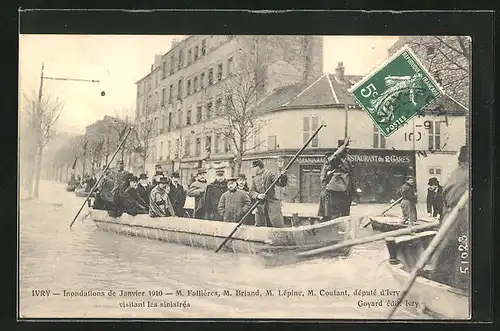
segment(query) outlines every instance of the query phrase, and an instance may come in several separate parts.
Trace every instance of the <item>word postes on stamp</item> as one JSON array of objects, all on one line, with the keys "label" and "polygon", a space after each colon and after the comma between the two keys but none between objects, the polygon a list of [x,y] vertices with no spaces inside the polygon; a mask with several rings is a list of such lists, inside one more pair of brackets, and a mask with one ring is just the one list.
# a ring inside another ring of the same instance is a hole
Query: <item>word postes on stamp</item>
[{"label": "word postes on stamp", "polygon": [[386,61],[356,84],[349,90],[359,103],[362,108],[366,110],[383,135],[387,137],[403,126],[413,117],[419,114],[430,104],[444,94],[442,89],[421,63],[409,47],[405,46]]}]

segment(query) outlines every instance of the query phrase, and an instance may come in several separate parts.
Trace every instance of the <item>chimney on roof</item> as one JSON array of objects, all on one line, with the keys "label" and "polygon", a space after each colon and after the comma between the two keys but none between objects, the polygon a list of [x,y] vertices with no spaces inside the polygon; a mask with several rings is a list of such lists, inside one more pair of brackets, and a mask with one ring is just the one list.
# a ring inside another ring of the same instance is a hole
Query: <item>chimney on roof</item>
[{"label": "chimney on roof", "polygon": [[345,73],[345,68],[343,64],[343,62],[338,62],[337,68],[335,70],[335,75],[336,79],[340,81],[344,81]]}]

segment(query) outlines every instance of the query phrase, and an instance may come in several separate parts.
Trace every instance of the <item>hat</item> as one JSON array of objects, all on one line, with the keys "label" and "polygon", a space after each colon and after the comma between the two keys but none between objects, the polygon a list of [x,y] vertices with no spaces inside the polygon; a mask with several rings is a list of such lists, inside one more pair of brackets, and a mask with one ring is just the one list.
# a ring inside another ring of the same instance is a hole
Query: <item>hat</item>
[{"label": "hat", "polygon": [[172,175],[173,178],[180,178],[180,174],[177,172],[173,172]]},{"label": "hat", "polygon": [[246,175],[242,173],[241,172],[238,176],[238,178],[241,178],[246,180]]},{"label": "hat", "polygon": [[429,178],[428,185],[439,185],[439,183],[436,177],[431,177],[433,178]]},{"label": "hat", "polygon": [[129,182],[138,182],[138,177],[136,176],[132,176],[129,178]]},{"label": "hat", "polygon": [[406,180],[410,179],[414,179],[416,178],[412,175],[407,175],[406,178]]},{"label": "hat", "polygon": [[225,170],[223,169],[216,169],[216,174],[222,174],[222,176],[225,172]]},{"label": "hat", "polygon": [[237,180],[237,178],[233,177],[228,178],[227,181],[226,179],[227,183],[234,181],[235,183]]},{"label": "hat", "polygon": [[156,163],[155,168],[162,168],[162,165],[161,164],[157,164]]},{"label": "hat", "polygon": [[147,174],[143,173],[141,175],[140,173],[139,179],[147,179],[148,178]]},{"label": "hat", "polygon": [[207,173],[206,169],[202,168],[199,168],[197,172],[198,176],[200,174],[205,174]]},{"label": "hat", "polygon": [[264,165],[263,161],[259,159],[260,160],[254,160],[252,163],[252,167],[258,167],[263,168],[264,166]]},{"label": "hat", "polygon": [[168,184],[170,182],[168,178],[164,176],[162,176],[161,178],[160,176],[159,183],[163,183]]}]

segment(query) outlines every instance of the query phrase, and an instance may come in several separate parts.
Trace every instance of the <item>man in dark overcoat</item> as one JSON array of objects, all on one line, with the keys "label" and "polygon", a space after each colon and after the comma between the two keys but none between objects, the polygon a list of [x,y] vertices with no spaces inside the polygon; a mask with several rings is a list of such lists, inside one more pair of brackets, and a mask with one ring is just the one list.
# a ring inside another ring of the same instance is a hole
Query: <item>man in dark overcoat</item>
[{"label": "man in dark overcoat", "polygon": [[128,214],[134,216],[138,214],[143,214],[147,213],[145,206],[141,202],[142,198],[140,196],[137,191],[138,182],[138,178],[136,176],[132,176],[129,181],[129,187],[124,191],[123,198],[123,211]]},{"label": "man in dark overcoat", "polygon": [[227,181],[225,177],[225,172],[223,168],[217,168],[216,171],[216,177],[214,181],[208,185],[204,194],[204,200],[206,216],[206,220],[211,220],[222,221],[222,215],[219,214],[218,209],[219,200],[223,193],[227,191]]},{"label": "man in dark overcoat", "polygon": [[206,170],[200,167],[197,172],[195,179],[195,181],[191,183],[187,192],[187,196],[194,197],[195,200],[194,213],[193,217],[199,219],[205,219],[206,217],[205,213],[204,196],[205,191],[207,187],[207,182],[205,178]]},{"label": "man in dark overcoat", "polygon": [[141,204],[145,206],[146,210],[149,210],[149,197],[151,189],[151,187],[148,182],[148,178],[147,174],[143,173],[139,175],[139,182],[137,186],[137,191],[139,195]]},{"label": "man in dark overcoat", "polygon": [[180,174],[177,172],[173,172],[171,177],[169,197],[170,199],[176,215],[180,217],[185,217],[185,211],[184,207],[186,199],[186,192],[183,187],[180,183]]},{"label": "man in dark overcoat", "polygon": [[221,216],[224,222],[233,222],[237,223],[245,214],[251,206],[251,200],[248,194],[244,191],[237,188],[236,178],[231,178],[227,180],[227,186],[228,190],[221,195],[218,205],[218,211]]},{"label": "man in dark overcoat", "polygon": [[443,196],[443,189],[439,182],[437,178],[433,177],[429,179],[428,184],[427,198],[426,202],[427,206],[427,212],[429,217],[433,217],[441,220],[443,215],[443,207],[444,203]]}]

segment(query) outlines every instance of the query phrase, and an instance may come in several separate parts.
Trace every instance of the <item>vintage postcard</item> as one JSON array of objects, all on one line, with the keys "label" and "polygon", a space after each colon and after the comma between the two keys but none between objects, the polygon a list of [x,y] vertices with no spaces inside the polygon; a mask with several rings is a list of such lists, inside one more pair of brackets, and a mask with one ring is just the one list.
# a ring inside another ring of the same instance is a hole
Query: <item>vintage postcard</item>
[{"label": "vintage postcard", "polygon": [[20,35],[19,184],[19,318],[124,318],[143,319],[178,318],[337,319],[467,320],[471,318],[469,202],[469,156],[471,37],[461,36],[181,35]]}]

